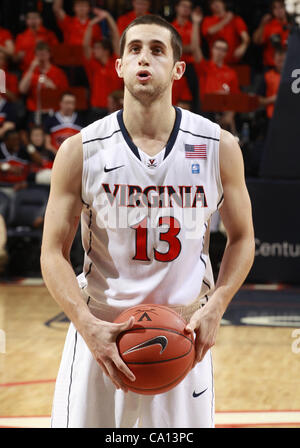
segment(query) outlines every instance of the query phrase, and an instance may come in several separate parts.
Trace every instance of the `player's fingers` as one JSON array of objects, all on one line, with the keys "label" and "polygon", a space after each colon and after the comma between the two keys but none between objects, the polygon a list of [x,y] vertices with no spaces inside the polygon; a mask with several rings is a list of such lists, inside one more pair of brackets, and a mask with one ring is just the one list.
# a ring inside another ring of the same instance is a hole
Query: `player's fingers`
[{"label": "player's fingers", "polygon": [[112,358],[112,360],[114,363],[117,369],[123,373],[130,381],[135,381],[136,378],[129,368],[122,359],[119,354],[117,350],[117,348]]},{"label": "player's fingers", "polygon": [[136,377],[135,376],[123,361],[115,360],[114,361],[115,365],[117,369],[123,373],[130,381],[134,382],[136,379]]},{"label": "player's fingers", "polygon": [[134,318],[132,315],[127,321],[120,323],[114,324],[115,326],[116,332],[119,333],[123,331],[125,331],[131,328],[133,328],[132,327],[134,323]]},{"label": "player's fingers", "polygon": [[126,386],[122,381],[117,373],[117,371],[113,362],[109,361],[107,361],[105,365],[106,368],[109,374],[109,376],[111,380],[118,390],[120,388],[125,392],[129,391],[128,390]]}]

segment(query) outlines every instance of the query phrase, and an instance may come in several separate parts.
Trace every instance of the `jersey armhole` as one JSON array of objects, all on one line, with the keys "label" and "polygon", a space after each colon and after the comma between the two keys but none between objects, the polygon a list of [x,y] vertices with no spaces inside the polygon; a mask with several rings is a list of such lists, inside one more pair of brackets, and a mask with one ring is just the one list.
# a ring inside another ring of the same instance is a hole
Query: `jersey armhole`
[{"label": "jersey armhole", "polygon": [[88,149],[89,143],[87,143],[87,137],[84,129],[83,129],[79,132],[81,132],[82,142],[82,164],[83,162],[82,171],[81,200],[85,206],[89,206],[89,199],[86,194],[88,182],[88,168],[87,166],[89,157],[88,156]]},{"label": "jersey armhole", "polygon": [[218,192],[218,196],[217,209],[220,209],[223,203],[224,198],[222,181],[221,177],[220,160],[220,147],[221,129],[219,125],[216,125],[216,136],[219,140],[217,146],[216,154],[214,159],[215,163],[215,173],[217,184]]}]

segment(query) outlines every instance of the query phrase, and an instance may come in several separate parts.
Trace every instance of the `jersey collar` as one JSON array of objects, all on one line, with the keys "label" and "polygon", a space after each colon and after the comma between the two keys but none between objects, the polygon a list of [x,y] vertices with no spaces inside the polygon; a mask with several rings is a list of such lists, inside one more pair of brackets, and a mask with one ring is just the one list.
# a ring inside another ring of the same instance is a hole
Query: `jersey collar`
[{"label": "jersey collar", "polygon": [[[169,155],[174,145],[179,131],[182,115],[181,110],[177,107],[175,107],[176,115],[175,122],[168,141],[166,147],[165,151],[164,160]],[[123,109],[117,113],[117,117],[120,128],[124,138],[129,147],[137,158],[141,160],[138,149],[132,140],[125,126],[123,119]]]}]

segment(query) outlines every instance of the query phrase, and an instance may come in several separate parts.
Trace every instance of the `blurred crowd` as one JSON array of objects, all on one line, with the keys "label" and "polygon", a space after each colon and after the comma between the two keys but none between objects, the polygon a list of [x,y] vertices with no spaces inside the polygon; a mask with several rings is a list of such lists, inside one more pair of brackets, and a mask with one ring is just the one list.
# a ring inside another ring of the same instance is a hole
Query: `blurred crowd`
[{"label": "blurred crowd", "polygon": [[[288,38],[293,23],[286,10],[283,0],[257,0],[249,2],[238,2],[222,0],[208,0],[196,1],[186,0],[157,2],[148,0],[119,1],[55,0],[19,1],[12,14],[10,2],[2,0],[0,4],[0,64],[1,74],[5,73],[5,88],[1,85],[0,104],[0,244],[0,272],[1,260],[5,260],[5,220],[1,211],[4,195],[11,198],[16,192],[34,185],[49,186],[52,166],[60,144],[68,137],[80,131],[82,127],[121,108],[123,99],[123,83],[115,72],[115,60],[119,55],[119,41],[122,33],[129,23],[137,17],[151,13],[159,13],[172,23],[182,37],[183,45],[183,59],[186,63],[186,72],[182,79],[173,84],[173,103],[219,122],[222,127],[232,132],[240,142],[245,159],[246,175],[257,176],[261,149],[269,122],[272,117],[287,50]],[[242,112],[234,110],[217,111],[217,105],[211,110],[205,106],[210,95],[242,98],[242,94],[255,95],[257,100],[257,108]],[[43,213],[33,219],[32,226],[40,228],[43,224]]]}]

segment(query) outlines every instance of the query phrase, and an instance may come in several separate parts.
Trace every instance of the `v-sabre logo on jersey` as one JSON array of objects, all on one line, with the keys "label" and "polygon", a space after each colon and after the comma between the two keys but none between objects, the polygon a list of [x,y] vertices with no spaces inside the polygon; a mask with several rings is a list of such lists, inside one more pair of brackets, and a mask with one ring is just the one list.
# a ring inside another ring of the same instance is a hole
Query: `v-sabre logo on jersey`
[{"label": "v-sabre logo on jersey", "polygon": [[137,185],[112,184],[102,183],[102,192],[104,191],[111,206],[128,207],[168,208],[172,208],[175,204],[181,208],[190,208],[207,207],[206,194],[202,185],[188,186],[173,186],[169,185],[163,186],[157,186],[153,185],[143,188]]},{"label": "v-sabre logo on jersey", "polygon": [[150,347],[151,346],[156,345],[160,345],[161,347],[160,353],[161,355],[166,348],[168,343],[168,341],[167,337],[163,336],[157,336],[153,338],[152,338],[137,345],[129,349],[125,352],[122,354],[125,355],[131,353],[135,351]]}]

